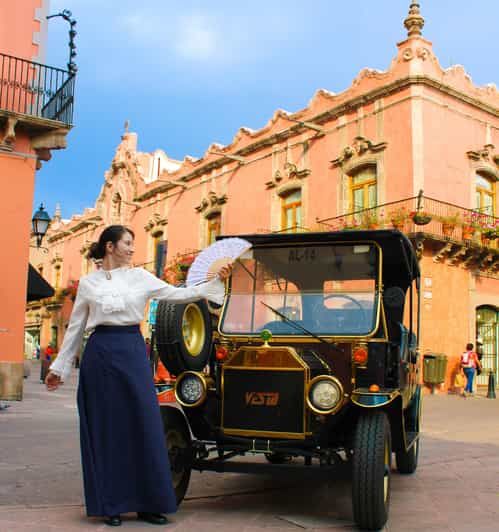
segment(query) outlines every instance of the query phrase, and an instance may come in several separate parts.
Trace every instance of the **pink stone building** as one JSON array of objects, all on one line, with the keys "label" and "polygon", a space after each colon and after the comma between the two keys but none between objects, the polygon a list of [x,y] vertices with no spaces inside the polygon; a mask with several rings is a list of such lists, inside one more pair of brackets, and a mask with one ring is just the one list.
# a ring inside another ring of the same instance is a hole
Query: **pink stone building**
[{"label": "pink stone building", "polygon": [[[228,146],[212,144],[200,159],[171,160],[165,152],[143,153],[137,150],[137,134],[125,130],[94,206],[66,221],[56,214],[47,239],[51,252],[31,258],[60,291],[91,268],[84,254],[105,225],[117,222],[129,225],[136,232],[136,262],[162,275],[164,265],[178,254],[206,247],[216,235],[287,230],[295,231],[341,229],[348,225],[400,226],[414,242],[421,260],[423,286],[421,352],[445,353],[449,360],[444,388],[450,385],[465,344],[480,335],[484,342],[484,366],[497,374],[499,287],[497,276],[499,262],[494,230],[498,205],[496,190],[499,171],[499,95],[495,86],[476,87],[461,65],[442,69],[430,43],[421,35],[424,22],[417,3],[412,4],[405,22],[407,37],[397,44],[397,51],[386,72],[364,68],[345,91],[337,94],[319,89],[305,107],[291,114],[277,110],[264,127],[257,131],[241,128]],[[61,341],[71,304],[60,292],[54,299],[27,308],[26,329],[40,328],[42,337]],[[426,226],[416,225],[409,214],[419,206],[433,218]],[[417,198],[420,189],[424,191],[421,203]]]}]

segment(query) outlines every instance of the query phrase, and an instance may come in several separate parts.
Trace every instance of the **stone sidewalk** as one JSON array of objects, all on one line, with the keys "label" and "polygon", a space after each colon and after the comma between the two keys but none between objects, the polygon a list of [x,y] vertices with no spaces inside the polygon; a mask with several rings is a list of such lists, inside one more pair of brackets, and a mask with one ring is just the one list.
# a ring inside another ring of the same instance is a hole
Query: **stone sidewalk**
[{"label": "stone sidewalk", "polygon": [[[443,395],[425,395],[422,445],[419,468],[414,476],[393,475],[390,517],[385,530],[390,532],[431,531],[499,531],[499,400],[486,399],[483,395],[467,399]],[[85,518],[83,505],[75,399],[76,377],[56,393],[47,393],[37,378],[39,370],[35,365],[31,377],[26,381],[24,402],[10,404],[10,408],[0,411],[0,532],[61,532],[110,530],[101,520]],[[267,529],[271,532],[309,530],[356,530],[352,522],[349,475],[340,471],[334,479],[320,479],[298,466],[295,475],[278,471],[272,476],[205,473],[193,473],[187,496],[178,513],[172,516],[167,530],[184,531],[192,530],[253,532]],[[162,527],[140,523],[131,515],[124,517],[122,530],[154,530]]]}]

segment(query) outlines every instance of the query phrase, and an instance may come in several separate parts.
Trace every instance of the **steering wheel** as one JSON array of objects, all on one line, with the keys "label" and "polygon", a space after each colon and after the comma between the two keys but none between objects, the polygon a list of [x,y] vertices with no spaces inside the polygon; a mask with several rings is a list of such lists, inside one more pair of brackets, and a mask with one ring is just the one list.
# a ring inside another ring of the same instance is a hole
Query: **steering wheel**
[{"label": "steering wheel", "polygon": [[[316,304],[312,312],[314,320],[320,323],[321,313],[324,308],[324,304],[326,300],[336,298],[340,298],[348,300],[359,308],[361,312],[361,319],[364,323],[368,324],[368,318],[365,310],[362,306],[360,302],[354,298],[348,295],[344,294],[330,294],[325,296],[321,302]],[[335,329],[341,330],[346,328],[346,321],[344,317],[339,315],[334,314],[334,325]]]}]

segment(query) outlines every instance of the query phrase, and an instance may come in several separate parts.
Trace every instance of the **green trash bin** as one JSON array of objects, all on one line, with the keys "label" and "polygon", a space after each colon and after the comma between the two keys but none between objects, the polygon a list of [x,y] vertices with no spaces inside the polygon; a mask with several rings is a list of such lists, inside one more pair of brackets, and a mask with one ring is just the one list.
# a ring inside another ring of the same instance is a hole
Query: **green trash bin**
[{"label": "green trash bin", "polygon": [[441,383],[445,382],[445,378],[447,366],[447,356],[444,354],[437,354],[436,357],[436,373],[437,383]]},{"label": "green trash bin", "polygon": [[438,384],[437,377],[437,356],[434,354],[430,354],[428,353],[423,356],[423,379],[425,383],[432,384]]}]

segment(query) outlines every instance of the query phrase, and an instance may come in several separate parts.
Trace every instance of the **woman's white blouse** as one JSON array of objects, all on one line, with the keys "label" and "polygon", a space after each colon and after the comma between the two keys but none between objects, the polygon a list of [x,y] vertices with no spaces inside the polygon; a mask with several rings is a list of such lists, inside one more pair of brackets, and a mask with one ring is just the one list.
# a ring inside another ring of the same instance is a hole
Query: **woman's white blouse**
[{"label": "woman's white blouse", "polygon": [[142,268],[119,268],[108,272],[112,278],[107,279],[105,270],[98,270],[80,278],[77,294],[71,316],[59,354],[50,367],[51,371],[59,375],[63,381],[69,377],[73,361],[81,346],[85,330],[92,330],[98,325],[131,325],[138,324],[142,321],[146,304],[150,298],[164,299],[174,303],[186,303],[205,298],[222,305],[224,294],[224,284],[217,278],[201,285],[183,288],[171,286]]}]

